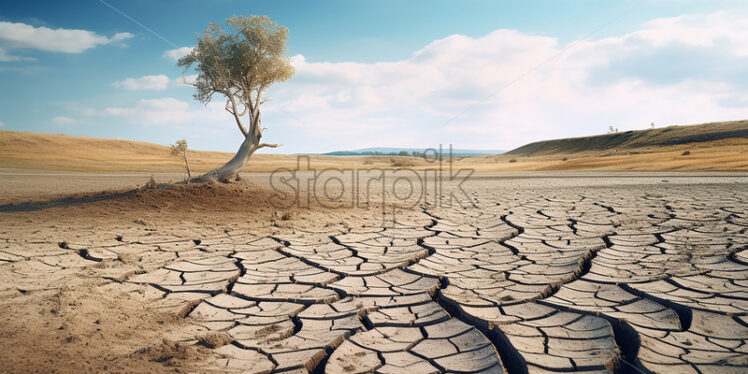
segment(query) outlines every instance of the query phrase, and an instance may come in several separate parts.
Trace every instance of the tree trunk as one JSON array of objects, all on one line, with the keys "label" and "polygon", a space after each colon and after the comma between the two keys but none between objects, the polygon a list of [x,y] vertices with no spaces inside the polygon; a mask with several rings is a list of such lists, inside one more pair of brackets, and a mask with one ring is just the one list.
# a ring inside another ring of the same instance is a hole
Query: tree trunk
[{"label": "tree trunk", "polygon": [[187,175],[187,179],[186,180],[188,185],[191,180],[192,179],[191,174],[189,167],[187,156],[186,152],[187,152],[186,148],[183,155],[184,157],[185,167]]},{"label": "tree trunk", "polygon": [[233,158],[221,167],[210,171],[201,176],[192,179],[192,182],[213,182],[211,183],[222,182],[226,183],[236,178],[236,177],[240,170],[247,162],[251,156],[258,148],[258,142],[253,140],[254,137],[248,135],[243,142]]}]

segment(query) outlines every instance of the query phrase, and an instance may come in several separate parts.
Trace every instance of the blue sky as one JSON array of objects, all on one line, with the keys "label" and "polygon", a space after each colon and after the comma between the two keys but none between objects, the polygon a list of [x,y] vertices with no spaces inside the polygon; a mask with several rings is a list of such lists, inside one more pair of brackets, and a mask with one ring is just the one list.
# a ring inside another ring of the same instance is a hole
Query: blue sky
[{"label": "blue sky", "polygon": [[[284,144],[276,153],[319,152],[377,146],[428,147],[451,143],[460,148],[507,149],[540,139],[602,133],[610,124],[622,130],[644,128],[652,122],[661,125],[748,118],[748,7],[742,1],[605,1],[583,0],[527,1],[318,1],[203,1],[167,2],[110,0],[110,4],[167,39],[162,40],[99,1],[63,2],[2,2],[0,10],[0,129],[132,139],[166,144],[185,137],[193,148],[232,151],[242,140],[220,100],[206,107],[192,100],[192,88],[178,82],[183,73],[175,64],[171,50],[194,45],[195,35],[210,22],[221,22],[230,15],[264,14],[290,29],[289,53],[298,69],[297,77],[270,90],[271,103],[264,108],[265,140]],[[576,41],[598,29],[588,40]]]}]

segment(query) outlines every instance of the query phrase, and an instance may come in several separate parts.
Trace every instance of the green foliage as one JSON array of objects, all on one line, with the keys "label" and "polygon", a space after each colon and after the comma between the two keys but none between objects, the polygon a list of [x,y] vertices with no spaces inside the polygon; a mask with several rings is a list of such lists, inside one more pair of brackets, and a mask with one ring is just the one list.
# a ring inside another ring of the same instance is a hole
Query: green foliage
[{"label": "green foliage", "polygon": [[197,91],[193,97],[204,103],[208,103],[216,92],[227,96],[234,95],[243,102],[252,106],[260,104],[262,91],[274,83],[284,81],[294,76],[295,70],[286,54],[288,34],[288,29],[278,25],[266,16],[232,16],[226,20],[226,31],[221,24],[211,23],[197,40],[197,47],[189,54],[178,60],[178,66],[186,68],[194,67],[198,74],[195,84]]}]

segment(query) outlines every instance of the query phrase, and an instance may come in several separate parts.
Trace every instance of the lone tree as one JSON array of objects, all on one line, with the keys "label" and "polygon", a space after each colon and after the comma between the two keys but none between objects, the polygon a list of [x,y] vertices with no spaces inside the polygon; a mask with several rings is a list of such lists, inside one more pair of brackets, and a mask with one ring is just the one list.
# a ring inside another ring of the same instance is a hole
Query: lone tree
[{"label": "lone tree", "polygon": [[198,74],[195,83],[196,91],[194,98],[205,104],[209,103],[216,92],[226,98],[225,110],[232,114],[244,140],[233,158],[224,165],[192,180],[199,182],[228,182],[237,177],[239,171],[247,162],[253,153],[263,147],[278,147],[278,144],[261,143],[262,133],[260,107],[267,99],[264,95],[265,90],[274,83],[284,81],[294,76],[295,70],[286,54],[288,34],[288,29],[275,23],[266,16],[232,16],[226,20],[226,30],[219,24],[211,23],[197,39],[197,45],[193,51],[179,60],[177,65],[186,69],[193,67]]},{"label": "lone tree", "polygon": [[186,140],[182,139],[177,141],[176,143],[171,145],[171,156],[179,158],[183,160],[185,165],[185,169],[187,174],[186,182],[189,183],[191,179],[191,175],[188,162],[187,155],[187,144]]}]

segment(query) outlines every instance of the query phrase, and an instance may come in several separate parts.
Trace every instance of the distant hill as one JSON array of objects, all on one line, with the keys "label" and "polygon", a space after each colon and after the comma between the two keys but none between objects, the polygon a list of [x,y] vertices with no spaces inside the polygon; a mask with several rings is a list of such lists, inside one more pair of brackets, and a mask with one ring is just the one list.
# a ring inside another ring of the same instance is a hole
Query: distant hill
[{"label": "distant hill", "polygon": [[[84,171],[180,171],[178,160],[170,156],[170,148],[167,146],[139,141],[85,137],[60,134],[49,134],[0,130],[0,167],[9,168]],[[225,152],[190,151],[189,155],[194,162],[194,170],[204,170],[220,164],[233,155]]]},{"label": "distant hill", "polygon": [[[549,140],[531,143],[503,154],[495,154],[502,151],[453,149],[453,166],[485,171],[603,170],[608,171],[748,171],[748,121],[736,121],[686,126],[677,126],[576,138]],[[183,173],[183,165],[180,160],[169,156],[169,147],[145,142],[0,130],[0,168],[114,172]],[[367,148],[351,151],[350,157],[336,155],[310,155],[311,165],[318,170],[329,168],[353,169],[409,167],[417,170],[433,168],[435,164],[421,157],[413,157],[413,152],[424,152],[415,148]],[[279,168],[295,169],[299,163],[298,155],[266,154],[255,154],[243,171],[248,172],[271,172]],[[193,174],[206,171],[221,165],[232,157],[233,153],[190,150],[188,154]],[[390,153],[398,155],[401,151],[408,152],[410,157],[393,157]]]},{"label": "distant hill", "polygon": [[[382,155],[391,156],[406,155],[402,153],[405,152],[409,155],[417,155],[424,152],[426,148],[407,148],[385,147],[374,147],[348,151],[337,151],[325,153],[321,155],[338,156],[361,156]],[[458,149],[456,148],[451,150],[451,155],[454,157],[463,157],[478,156],[496,154],[500,154],[505,151],[499,150],[488,150]],[[441,153],[446,157],[448,157],[450,151],[448,145],[447,147],[442,147]],[[438,148],[433,148],[438,151]]]},{"label": "distant hill", "polygon": [[623,151],[635,151],[650,147],[662,147],[695,143],[702,143],[725,139],[733,139],[737,138],[748,139],[748,119],[743,121],[721,122],[682,126],[671,126],[660,128],[620,132],[586,137],[555,139],[540,141],[528,144],[507,152],[506,155],[531,156],[590,152]]},{"label": "distant hill", "polygon": [[547,140],[530,143],[500,155],[492,155],[466,158],[463,163],[479,170],[506,171],[556,171],[585,170],[608,171],[748,171],[748,120],[667,127],[583,137]]}]

